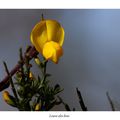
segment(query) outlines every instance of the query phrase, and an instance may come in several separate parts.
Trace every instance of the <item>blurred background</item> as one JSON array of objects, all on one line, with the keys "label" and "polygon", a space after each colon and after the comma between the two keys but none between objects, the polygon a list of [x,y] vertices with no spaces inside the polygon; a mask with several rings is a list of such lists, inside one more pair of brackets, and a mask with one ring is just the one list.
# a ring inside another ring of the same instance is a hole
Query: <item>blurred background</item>
[{"label": "blurred background", "polygon": [[[90,111],[107,111],[111,110],[111,108],[106,95],[107,90],[114,104],[116,110],[120,110],[120,49],[120,10],[98,9],[57,9],[29,9],[22,10],[24,9],[17,10],[1,9],[0,12],[0,80],[2,80],[6,74],[4,68],[3,64],[3,60],[7,62],[9,70],[13,68],[19,59],[19,48],[22,47],[25,51],[26,46],[31,44],[30,39],[30,35],[31,31],[35,24],[39,22],[41,18],[41,14],[43,13],[46,19],[55,19],[61,23],[65,30],[65,41],[63,47],[64,51],[64,55],[60,60],[58,66],[51,62],[48,65],[48,72],[52,74],[52,84],[59,83],[64,90],[60,95],[63,99],[71,108],[75,107],[77,110],[81,110],[76,92],[76,86],[81,91],[84,101],[86,105]],[[2,93],[0,93],[0,111],[5,111],[18,110],[12,107],[11,107],[4,102],[2,97]],[[54,108],[53,110],[65,110],[63,106],[61,105]],[[38,71],[37,66],[33,66],[33,71],[36,75]]]}]

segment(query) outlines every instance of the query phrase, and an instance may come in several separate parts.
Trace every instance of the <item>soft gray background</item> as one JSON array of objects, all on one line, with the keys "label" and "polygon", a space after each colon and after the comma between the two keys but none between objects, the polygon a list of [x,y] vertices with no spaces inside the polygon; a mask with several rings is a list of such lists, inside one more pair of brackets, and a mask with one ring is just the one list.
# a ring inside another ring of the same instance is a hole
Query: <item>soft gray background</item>
[{"label": "soft gray background", "polygon": [[[54,65],[51,61],[48,66],[48,72],[53,74],[52,79],[53,84],[58,83],[65,89],[61,95],[65,102],[69,104],[71,108],[75,107],[77,110],[81,110],[79,106],[78,100],[75,89],[77,86],[81,90],[84,100],[89,110],[111,110],[109,103],[106,96],[106,91],[108,91],[114,103],[116,110],[120,110],[120,49],[120,10],[78,10],[54,10],[56,9],[50,10],[37,10],[0,10],[0,80],[6,75],[2,62],[4,59],[8,64],[10,70],[17,63],[18,59],[18,50],[21,46],[25,49],[26,46],[31,44],[30,41],[30,33],[35,24],[39,22],[42,12],[45,18],[53,19],[57,20],[61,23],[65,30],[65,41],[63,46],[64,50],[64,55],[61,59],[58,65]],[[4,102],[0,92],[0,110],[17,110],[9,106]],[[62,105],[53,110],[65,110]],[[37,73],[37,69],[38,68],[34,67],[34,72]]]}]

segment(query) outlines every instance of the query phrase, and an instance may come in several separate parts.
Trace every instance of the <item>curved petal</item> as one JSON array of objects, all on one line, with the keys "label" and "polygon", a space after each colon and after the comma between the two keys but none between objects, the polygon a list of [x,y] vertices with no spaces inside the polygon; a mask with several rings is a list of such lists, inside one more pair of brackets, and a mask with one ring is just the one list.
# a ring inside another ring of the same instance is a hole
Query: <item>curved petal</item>
[{"label": "curved petal", "polygon": [[44,46],[43,51],[43,56],[48,60],[49,59],[53,61],[54,63],[58,63],[59,58],[63,55],[63,51],[61,46],[56,42],[50,41],[51,42],[47,42]]},{"label": "curved petal", "polygon": [[53,20],[46,20],[46,24],[47,30],[48,41],[54,41],[60,44],[61,47],[64,41],[64,29],[62,27],[57,21]]},{"label": "curved petal", "polygon": [[47,36],[47,32],[46,21],[44,20],[42,21],[41,21],[36,25],[35,26],[32,31],[31,34],[31,41],[32,43],[39,52],[42,53],[42,50],[44,45],[47,41],[48,40]]}]

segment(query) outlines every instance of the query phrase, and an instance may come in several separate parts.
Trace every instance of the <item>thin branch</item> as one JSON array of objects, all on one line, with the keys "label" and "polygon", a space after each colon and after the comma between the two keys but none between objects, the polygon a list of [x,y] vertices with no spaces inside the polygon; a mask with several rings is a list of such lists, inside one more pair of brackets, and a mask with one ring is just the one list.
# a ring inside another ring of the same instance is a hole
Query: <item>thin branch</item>
[{"label": "thin branch", "polygon": [[46,76],[46,72],[47,62],[49,61],[45,61],[43,71],[43,83],[44,83]]},{"label": "thin branch", "polygon": [[30,70],[29,58],[27,54],[26,53],[25,65],[26,65],[27,77],[27,82],[29,80],[29,76]]},{"label": "thin branch", "polygon": [[110,104],[112,111],[115,111],[115,108],[113,103],[110,97],[108,92],[106,92],[106,95]]},{"label": "thin branch", "polygon": [[24,80],[24,73],[23,64],[24,58],[23,60],[22,49],[21,47],[19,50],[20,54],[19,52],[20,61],[18,63],[21,65],[20,70],[22,74],[21,73],[22,77],[22,80]]},{"label": "thin branch", "polygon": [[58,97],[60,101],[64,106],[67,111],[71,111],[69,105],[64,102],[63,101],[61,97],[59,95]]},{"label": "thin branch", "polygon": [[7,74],[8,74],[10,82],[12,89],[14,95],[18,103],[19,100],[16,92],[12,78],[7,67],[6,63],[4,61],[3,63]]},{"label": "thin branch", "polygon": [[79,100],[80,105],[83,111],[87,111],[87,108],[84,103],[81,93],[78,89],[77,87],[76,89]]},{"label": "thin branch", "polygon": [[[8,80],[9,82],[9,76],[8,75],[6,76],[5,77],[0,83],[0,92],[4,90],[5,88],[9,87],[9,84],[5,87],[3,86],[7,84],[4,83],[9,83]],[[31,47],[28,52],[29,57],[29,61],[30,60],[36,56],[38,55],[38,53],[34,47]],[[18,63],[10,72],[11,78],[21,67],[21,64]],[[23,62],[22,60],[23,64],[22,65],[24,65],[25,61],[25,55],[23,58]]]}]

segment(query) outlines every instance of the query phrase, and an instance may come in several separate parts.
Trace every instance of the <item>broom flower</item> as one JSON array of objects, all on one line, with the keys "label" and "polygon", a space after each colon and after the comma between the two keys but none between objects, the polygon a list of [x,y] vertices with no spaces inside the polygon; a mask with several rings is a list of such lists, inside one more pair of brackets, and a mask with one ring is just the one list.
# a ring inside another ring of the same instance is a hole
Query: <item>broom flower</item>
[{"label": "broom flower", "polygon": [[59,59],[63,54],[63,50],[62,47],[64,40],[64,29],[59,22],[58,22],[54,20],[43,20],[45,19],[41,20],[38,24],[36,24],[31,33],[31,41],[32,43],[35,47],[37,51],[43,55],[46,60],[51,60],[55,63],[58,63]]}]

